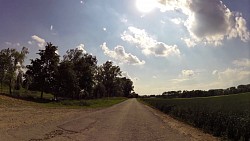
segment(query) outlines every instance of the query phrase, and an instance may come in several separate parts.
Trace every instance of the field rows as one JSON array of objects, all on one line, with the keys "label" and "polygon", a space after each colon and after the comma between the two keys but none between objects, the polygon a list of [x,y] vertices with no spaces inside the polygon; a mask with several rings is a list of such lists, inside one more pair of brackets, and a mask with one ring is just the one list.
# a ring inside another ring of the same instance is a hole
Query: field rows
[{"label": "field rows", "polygon": [[212,97],[200,98],[187,98],[183,99],[179,98],[174,99],[152,98],[145,98],[141,100],[156,108],[174,117],[190,124],[216,136],[217,136],[229,139],[238,140],[244,140],[248,141],[250,138],[250,93],[246,93],[242,94],[223,96]]}]

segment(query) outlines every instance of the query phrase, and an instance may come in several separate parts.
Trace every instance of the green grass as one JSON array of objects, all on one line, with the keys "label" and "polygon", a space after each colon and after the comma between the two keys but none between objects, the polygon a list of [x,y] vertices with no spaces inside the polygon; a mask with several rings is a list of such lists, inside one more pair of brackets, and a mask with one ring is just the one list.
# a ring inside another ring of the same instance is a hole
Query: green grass
[{"label": "green grass", "polygon": [[71,108],[103,108],[111,106],[117,104],[126,100],[128,99],[124,97],[115,97],[113,98],[105,98],[99,99],[83,100],[63,100],[58,102],[54,102],[46,103],[43,105],[50,107],[54,107]]},{"label": "green grass", "polygon": [[[36,103],[35,106],[39,106],[51,108],[96,108],[102,108],[111,106],[119,103],[126,100],[127,98],[122,97],[106,98],[99,99],[83,100],[63,100],[56,102],[51,100],[53,97],[53,95],[49,93],[44,93],[43,95],[43,99],[40,99],[40,94],[42,93],[35,91],[28,91],[22,88],[21,90],[13,90],[12,95],[9,95],[8,92],[8,88],[7,86],[3,86],[3,89],[0,88],[0,93],[2,93],[6,96],[27,101],[32,101],[30,102]],[[0,104],[5,105],[3,104],[10,105],[15,105],[14,103],[12,104],[11,101],[3,101],[1,98],[0,100]],[[26,102],[22,102],[26,105],[29,104]],[[31,105],[33,104],[31,103],[30,103]]]},{"label": "green grass", "polygon": [[214,135],[224,137],[229,139],[238,140],[249,140],[250,138],[250,93],[230,95],[224,96],[219,96],[199,98],[184,98],[168,99],[154,98],[142,99],[143,101],[156,108],[176,118],[186,122]]},{"label": "green grass", "polygon": [[[21,90],[16,90],[12,88],[12,96],[19,97],[28,98],[32,98],[36,99],[41,97],[41,92],[35,91],[28,91],[23,88],[19,89]],[[5,85],[4,84],[2,90],[0,86],[0,93],[7,94],[8,96],[9,92],[9,87]],[[43,98],[47,100],[54,98],[53,97],[53,95],[49,93],[45,93],[44,91]]]}]

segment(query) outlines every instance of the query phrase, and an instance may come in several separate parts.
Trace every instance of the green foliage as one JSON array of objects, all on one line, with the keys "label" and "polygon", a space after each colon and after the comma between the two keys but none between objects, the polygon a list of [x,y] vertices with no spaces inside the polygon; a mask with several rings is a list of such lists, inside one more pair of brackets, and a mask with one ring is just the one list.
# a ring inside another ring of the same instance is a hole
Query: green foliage
[{"label": "green foliage", "polygon": [[74,98],[78,97],[78,94],[80,90],[78,83],[77,75],[76,74],[74,70],[74,66],[72,62],[66,61],[62,61],[64,62],[61,62],[59,67],[58,68],[57,80],[57,84],[59,95],[57,96],[63,97]]},{"label": "green foliage", "polygon": [[[40,97],[43,99],[43,93],[51,93],[54,97],[55,100],[59,98],[84,99],[91,99],[95,98],[129,96],[133,90],[133,82],[129,79],[121,76],[122,71],[121,71],[119,66],[116,66],[110,61],[105,62],[102,66],[97,66],[97,61],[96,57],[92,55],[87,53],[83,53],[83,51],[78,49],[72,49],[68,50],[61,61],[57,52],[57,47],[51,43],[47,43],[44,50],[39,50],[38,54],[40,58],[31,59],[31,64],[26,66],[27,70],[25,74],[21,71],[22,64],[24,60],[25,56],[28,52],[27,48],[23,48],[21,52],[19,52],[14,49],[5,49],[1,50],[0,55],[0,74],[1,88],[4,84],[8,84],[10,93],[11,93],[11,89],[14,85],[16,90],[21,90],[21,86],[27,90],[28,94],[28,90],[35,91],[40,91],[41,93]],[[16,74],[18,69],[19,72],[18,75]],[[17,91],[14,92],[19,95]]]},{"label": "green foliage", "polygon": [[1,88],[2,86],[4,81],[7,82],[7,83],[9,87],[9,94],[13,93],[12,92],[12,85],[14,84],[15,76],[16,78],[16,73],[17,69],[20,73],[22,65],[24,61],[25,57],[28,52],[27,48],[23,47],[21,51],[20,52],[15,49],[9,49],[11,48],[1,50],[0,53],[0,74]]},{"label": "green foliage", "polygon": [[99,68],[97,78],[98,82],[103,84],[105,86],[106,92],[107,95],[104,96],[109,97],[117,96],[115,95],[117,91],[116,92],[116,87],[114,86],[117,86],[116,83],[117,85],[116,81],[119,76],[121,76],[121,71],[119,67],[120,66],[114,66],[112,62],[110,61],[105,62],[103,65],[102,64]]},{"label": "green foliage", "polygon": [[55,52],[57,51],[57,47],[52,45],[52,43],[47,43],[46,47],[45,45],[45,50],[38,50],[41,52],[37,53],[41,56],[40,57],[39,59],[31,60],[31,65],[28,65],[27,68],[29,69],[27,73],[27,75],[31,76],[33,81],[32,86],[34,90],[38,90],[41,91],[41,98],[43,98],[43,92],[49,92],[54,94],[55,96],[56,94],[56,87],[55,89],[56,83],[56,77],[59,61],[59,55]]},{"label": "green foliage", "polygon": [[207,132],[211,133],[216,136],[226,137],[230,139],[237,140],[249,140],[250,138],[250,93],[243,94],[233,95],[212,97],[200,98],[189,98],[183,99],[185,98],[170,99],[152,98],[142,99],[143,101],[170,115],[182,120],[190,124],[202,129]]}]

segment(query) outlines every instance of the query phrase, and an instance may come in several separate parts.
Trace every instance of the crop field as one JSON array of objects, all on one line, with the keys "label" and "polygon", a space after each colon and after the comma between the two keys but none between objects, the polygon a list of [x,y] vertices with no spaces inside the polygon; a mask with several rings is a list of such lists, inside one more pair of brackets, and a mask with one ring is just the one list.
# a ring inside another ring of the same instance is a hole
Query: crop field
[{"label": "crop field", "polygon": [[141,100],[165,113],[190,124],[216,136],[222,137],[226,139],[239,140],[246,140],[246,141],[250,140],[250,92],[246,93],[231,95],[219,96],[200,98],[178,98],[174,99],[152,98],[145,98]]}]

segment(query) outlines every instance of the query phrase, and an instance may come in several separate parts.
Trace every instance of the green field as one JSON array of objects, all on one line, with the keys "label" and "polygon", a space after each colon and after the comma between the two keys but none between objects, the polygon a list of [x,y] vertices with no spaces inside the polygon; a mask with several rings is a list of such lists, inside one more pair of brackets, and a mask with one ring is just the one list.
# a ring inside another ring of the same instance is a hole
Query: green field
[{"label": "green field", "polygon": [[156,108],[174,117],[190,124],[216,136],[219,136],[227,139],[238,140],[250,140],[250,93],[230,95],[199,98],[184,98],[169,99],[155,98],[146,98],[141,100]]}]

